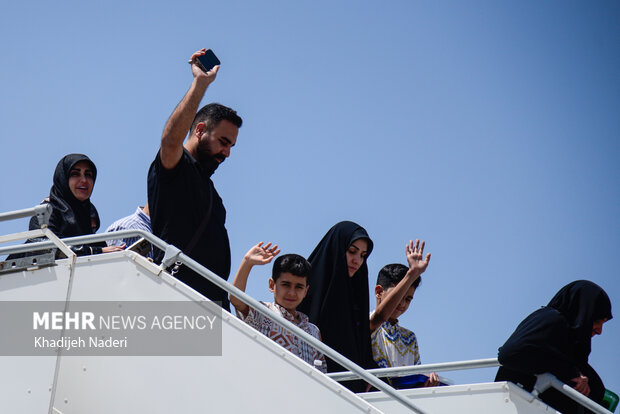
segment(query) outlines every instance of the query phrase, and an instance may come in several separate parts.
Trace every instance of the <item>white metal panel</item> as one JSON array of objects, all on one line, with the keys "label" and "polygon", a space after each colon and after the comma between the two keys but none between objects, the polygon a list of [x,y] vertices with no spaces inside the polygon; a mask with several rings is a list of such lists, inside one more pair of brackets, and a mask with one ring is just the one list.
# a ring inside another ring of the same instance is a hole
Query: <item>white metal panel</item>
[{"label": "white metal panel", "polygon": [[[29,414],[34,413],[45,413],[49,411],[57,357],[53,356],[0,356],[0,412]],[[58,265],[44,268],[0,275],[0,301],[66,301],[69,282],[70,268],[68,259],[56,261]]]},{"label": "white metal panel", "polygon": [[[127,413],[146,412],[150,413],[229,412],[293,412],[300,413],[335,412],[347,413],[352,412],[381,413],[369,404],[225,311],[223,321],[223,355],[211,357],[104,357],[82,356],[61,357],[54,403],[54,407],[63,414],[78,413]],[[157,267],[139,259],[135,261],[132,251],[77,259],[71,300],[182,300],[197,294],[165,274],[163,280],[153,274]]]},{"label": "white metal panel", "polygon": [[66,300],[69,281],[70,264],[69,259],[56,260],[57,265],[39,268],[12,273],[7,273],[0,275],[0,301],[62,301]]},{"label": "white metal panel", "polygon": [[[488,383],[412,389],[398,391],[414,401],[417,406],[426,411],[433,414],[472,413],[489,413],[548,414],[559,414],[558,412],[515,385],[507,382],[499,382],[495,383]],[[386,413],[409,413],[402,406],[380,392],[360,394],[361,397]]]}]

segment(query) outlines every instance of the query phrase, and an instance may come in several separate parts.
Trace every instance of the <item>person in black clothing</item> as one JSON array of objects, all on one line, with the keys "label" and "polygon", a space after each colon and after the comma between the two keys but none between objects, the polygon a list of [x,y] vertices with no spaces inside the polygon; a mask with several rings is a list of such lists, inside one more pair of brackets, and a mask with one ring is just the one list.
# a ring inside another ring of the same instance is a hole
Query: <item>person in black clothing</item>
[{"label": "person in black clothing", "polygon": [[[229,277],[231,263],[229,240],[225,225],[226,213],[222,200],[213,185],[211,177],[220,164],[230,155],[231,148],[235,145],[242,120],[233,109],[214,103],[206,105],[196,113],[201,100],[208,86],[215,80],[219,65],[205,73],[196,63],[196,59],[206,53],[204,48],[190,58],[193,80],[189,90],[173,112],[165,126],[161,140],[161,146],[148,172],[148,204],[150,208],[152,229],[155,235],[174,245],[198,262],[225,280]],[[220,302],[223,308],[230,310],[227,293],[184,265],[173,275],[211,300]],[[183,143],[189,130],[189,137],[184,146]],[[162,260],[163,253],[156,260]]]},{"label": "person in black clothing", "polygon": [[[601,379],[596,372],[587,362],[591,349],[591,337],[602,334],[602,324],[612,318],[610,299],[602,288],[590,281],[580,280],[566,285],[554,296],[547,306],[536,311],[527,317],[499,350],[498,358],[501,365],[496,376],[496,381],[510,381],[521,386],[528,391],[532,390],[537,378],[533,375],[549,372],[581,393],[600,404],[604,396],[605,388]],[[552,388],[539,395],[541,399],[551,406],[563,413],[579,413],[584,412],[580,405]]]},{"label": "person in black clothing", "polygon": [[[323,342],[363,368],[378,368],[372,357],[369,323],[369,294],[367,258],[373,249],[373,243],[365,229],[358,224],[348,221],[343,221],[333,226],[322,239],[308,258],[312,266],[311,281],[308,293],[298,309],[309,316],[310,321],[319,327],[322,335]],[[362,381],[345,382],[346,387],[358,392],[366,390],[366,384]],[[344,370],[339,364],[327,358],[327,370],[331,372]]]},{"label": "person in black clothing", "polygon": [[[53,184],[48,198],[44,199],[41,204],[49,204],[53,207],[49,220],[48,227],[58,238],[64,238],[92,234],[96,233],[100,226],[99,216],[97,210],[90,200],[97,174],[96,166],[85,154],[68,154],[59,161],[56,167],[53,178]],[[79,256],[124,250],[124,246],[107,247],[105,242],[83,245],[72,246],[71,249]],[[41,227],[36,216],[32,216],[29,225],[29,230],[35,230]],[[10,255],[7,260],[27,256],[27,254]],[[29,239],[27,243],[47,240],[42,237],[34,239]]]}]

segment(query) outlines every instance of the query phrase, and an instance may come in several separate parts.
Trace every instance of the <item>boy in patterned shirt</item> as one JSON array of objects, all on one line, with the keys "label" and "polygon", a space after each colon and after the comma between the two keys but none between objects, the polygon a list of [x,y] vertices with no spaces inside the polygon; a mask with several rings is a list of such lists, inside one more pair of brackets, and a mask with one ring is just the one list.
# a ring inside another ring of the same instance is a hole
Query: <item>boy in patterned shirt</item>
[{"label": "boy in patterned shirt", "polygon": [[[296,309],[308,292],[308,278],[310,274],[311,266],[309,262],[301,256],[296,254],[287,254],[277,258],[274,263],[272,271],[272,276],[269,280],[269,289],[274,295],[274,302],[266,303],[261,303],[314,337],[321,340],[319,329],[311,323],[306,315]],[[234,296],[230,295],[230,302],[234,305],[238,317],[249,325],[256,329],[308,363],[326,374],[325,356],[317,350],[269,318],[258,312]],[[261,242],[249,250],[244,257],[232,285],[245,292],[249,273],[254,265],[263,265],[269,263],[280,251],[277,245],[272,247],[270,242],[266,246]]]},{"label": "boy in patterned shirt", "polygon": [[[400,366],[417,365],[421,364],[417,340],[414,333],[398,324],[398,317],[405,313],[409,307],[416,289],[421,281],[421,275],[426,269],[430,260],[430,252],[423,260],[424,241],[416,240],[415,245],[411,240],[406,246],[406,255],[409,267],[399,264],[392,264],[384,266],[379,272],[375,292],[377,306],[375,311],[370,314],[370,326],[373,358],[378,365],[383,368]],[[439,385],[439,379],[436,373],[431,373],[423,386],[434,386]]]}]

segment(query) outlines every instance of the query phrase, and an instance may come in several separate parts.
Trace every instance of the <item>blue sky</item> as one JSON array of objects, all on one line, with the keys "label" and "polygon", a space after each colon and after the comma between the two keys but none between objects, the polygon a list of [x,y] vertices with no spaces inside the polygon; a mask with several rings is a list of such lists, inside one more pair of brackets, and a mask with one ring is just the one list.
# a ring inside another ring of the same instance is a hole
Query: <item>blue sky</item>
[{"label": "blue sky", "polygon": [[[410,238],[424,238],[433,258],[410,310],[400,321],[417,333],[424,363],[493,357],[521,319],[545,303],[566,283],[585,277],[603,286],[617,309],[620,303],[620,218],[620,170],[620,6],[616,1],[438,2],[402,1],[381,2],[325,1],[276,2],[48,2],[4,3],[0,8],[2,43],[0,133],[3,159],[0,165],[0,212],[35,206],[48,194],[54,166],[65,153],[83,152],[92,158],[100,171],[92,198],[99,211],[104,228],[146,200],[146,172],[155,155],[165,121],[192,82],[187,59],[199,47],[213,48],[223,64],[203,103],[217,101],[237,109],[245,121],[231,156],[213,176],[227,208],[234,270],[249,247],[261,240],[278,242],[284,251],[308,255],[331,225],[346,218],[364,225],[376,244],[369,261],[372,285],[379,269],[387,263],[404,262],[404,245]],[[594,338],[590,360],[610,389],[620,393],[620,331],[617,318],[606,324],[602,336]],[[262,300],[269,299],[267,267],[252,272],[247,292]],[[495,369],[446,374],[458,382],[492,381]],[[26,220],[2,225],[2,233],[24,230]]]}]

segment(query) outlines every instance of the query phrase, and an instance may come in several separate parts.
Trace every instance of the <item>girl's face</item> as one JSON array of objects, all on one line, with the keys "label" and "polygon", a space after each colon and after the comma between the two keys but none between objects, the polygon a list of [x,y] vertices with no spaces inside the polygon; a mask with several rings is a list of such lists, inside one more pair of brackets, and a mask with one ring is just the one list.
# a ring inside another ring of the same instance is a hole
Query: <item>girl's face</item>
[{"label": "girl's face", "polygon": [[92,193],[94,185],[94,174],[89,164],[83,160],[74,165],[70,171],[68,183],[70,190],[76,199],[82,202],[88,199]]},{"label": "girl's face", "polygon": [[357,239],[350,245],[346,252],[346,258],[349,277],[353,277],[362,265],[368,253],[368,242],[364,239]]}]

